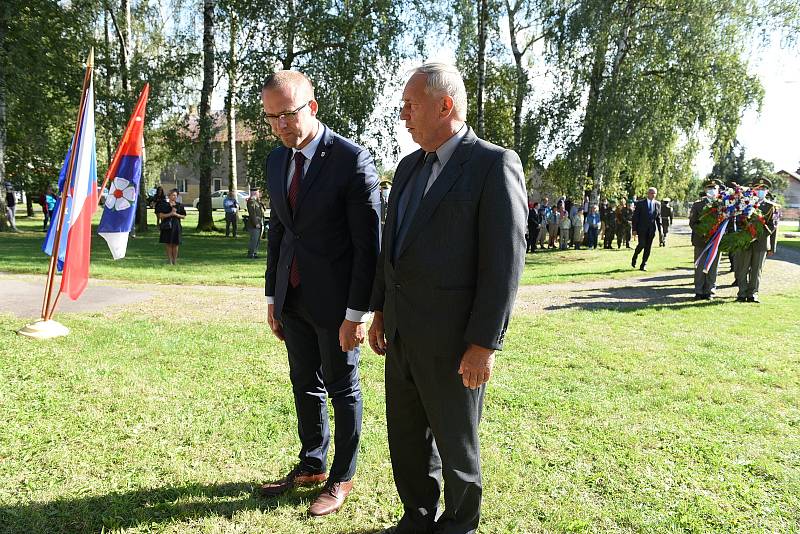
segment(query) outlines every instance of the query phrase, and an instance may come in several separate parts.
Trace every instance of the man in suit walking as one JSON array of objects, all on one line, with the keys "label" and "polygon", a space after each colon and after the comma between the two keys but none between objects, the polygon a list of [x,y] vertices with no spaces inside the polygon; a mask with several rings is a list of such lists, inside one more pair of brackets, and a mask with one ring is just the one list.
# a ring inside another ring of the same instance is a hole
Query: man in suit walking
[{"label": "man in suit walking", "polygon": [[[280,71],[269,76],[261,91],[263,107],[271,129],[284,145],[271,152],[266,161],[267,186],[272,200],[267,250],[266,289],[269,325],[275,336],[286,343],[301,446],[298,463],[284,478],[260,486],[262,496],[276,496],[299,486],[327,483],[308,511],[314,517],[338,511],[352,488],[361,429],[362,403],[358,371],[359,347],[365,336],[365,321],[379,247],[380,217],[379,183],[372,157],[367,150],[333,132],[316,118],[318,107],[310,81],[300,72]],[[326,472],[329,431],[326,396],[330,397],[335,419],[335,455],[328,476]]]},{"label": "man in suit walking", "polygon": [[[369,333],[370,346],[379,354],[385,354],[386,407],[389,445],[396,487],[404,506],[404,516],[388,532],[462,534],[475,532],[479,524],[482,490],[478,432],[486,384],[492,374],[495,350],[501,350],[524,263],[527,201],[521,162],[516,153],[481,140],[465,123],[467,100],[463,80],[454,66],[431,62],[416,69],[404,88],[400,118],[421,148],[398,163],[373,290],[372,307],[376,312]],[[445,509],[436,520],[443,477]]]},{"label": "man in suit walking", "polygon": [[640,200],[635,203],[632,225],[633,232],[633,236],[638,238],[638,243],[631,261],[632,268],[636,267],[638,255],[643,251],[642,260],[639,269],[646,272],[646,264],[650,255],[652,243],[657,231],[661,233],[661,219],[660,202],[656,200],[657,189],[654,187],[649,187],[646,198]]}]

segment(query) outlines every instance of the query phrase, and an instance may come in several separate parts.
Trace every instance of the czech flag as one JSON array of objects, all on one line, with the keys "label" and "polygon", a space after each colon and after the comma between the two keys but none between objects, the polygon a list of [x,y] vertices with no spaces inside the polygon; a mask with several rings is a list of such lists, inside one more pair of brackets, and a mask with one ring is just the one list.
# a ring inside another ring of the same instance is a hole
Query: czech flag
[{"label": "czech flag", "polygon": [[[91,239],[91,225],[92,217],[97,207],[97,182],[93,83],[91,75],[85,97],[80,128],[67,155],[59,179],[59,198],[51,221],[58,222],[69,163],[72,152],[76,151],[72,177],[67,193],[65,210],[59,247],[58,268],[62,273],[60,292],[67,294],[74,301],[81,295],[88,283]],[[51,223],[43,248],[45,253],[52,255],[57,224]]]},{"label": "czech flag", "polygon": [[135,220],[139,186],[142,170],[143,132],[146,103],[149,93],[149,84],[146,84],[141,94],[118,147],[106,174],[106,182],[110,183],[104,206],[104,211],[98,227],[98,234],[105,239],[115,260],[125,258],[129,234]]}]

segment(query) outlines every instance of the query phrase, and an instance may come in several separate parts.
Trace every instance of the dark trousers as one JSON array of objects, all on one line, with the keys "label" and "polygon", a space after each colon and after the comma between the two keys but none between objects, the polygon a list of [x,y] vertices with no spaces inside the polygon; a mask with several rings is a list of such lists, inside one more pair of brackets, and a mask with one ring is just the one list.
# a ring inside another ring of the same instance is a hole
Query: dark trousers
[{"label": "dark trousers", "polygon": [[339,348],[338,327],[320,327],[314,323],[300,296],[302,288],[288,290],[282,313],[282,322],[289,359],[290,374],[298,421],[298,432],[301,443],[300,460],[303,467],[310,472],[325,472],[327,465],[327,453],[330,440],[326,395],[330,397],[335,419],[335,455],[329,474],[330,481],[348,481],[354,476],[361,429],[363,406],[358,373],[359,349],[345,353]]},{"label": "dark trousers", "polygon": [[528,227],[528,232],[527,251],[532,252],[536,250],[536,241],[538,237],[539,231],[539,225],[529,224]]},{"label": "dark trousers", "polygon": [[652,243],[654,239],[656,231],[655,228],[648,228],[647,232],[643,234],[638,234],[638,243],[633,256],[632,263],[636,264],[636,260],[639,254],[643,251],[641,266],[645,266],[649,258],[651,250]]},{"label": "dark trousers", "polygon": [[587,248],[597,248],[598,232],[598,228],[595,226],[589,226],[586,233],[587,239]]},{"label": "dark trousers", "polygon": [[[431,354],[422,347],[413,347],[403,341],[399,333],[390,343],[385,368],[386,408],[389,446],[395,483],[404,508],[404,514],[398,525],[398,534],[437,532],[443,534],[465,534],[475,532],[479,524],[482,490],[478,427],[482,409],[485,385],[475,390],[464,387],[458,370],[462,354]],[[441,490],[440,477],[444,479],[444,511],[434,526]]]},{"label": "dark trousers", "polygon": [[234,237],[238,237],[237,236],[238,227],[237,229],[238,221],[238,215],[235,213],[231,213],[225,212],[226,228],[226,237],[230,236],[231,229],[232,227],[232,232]]}]

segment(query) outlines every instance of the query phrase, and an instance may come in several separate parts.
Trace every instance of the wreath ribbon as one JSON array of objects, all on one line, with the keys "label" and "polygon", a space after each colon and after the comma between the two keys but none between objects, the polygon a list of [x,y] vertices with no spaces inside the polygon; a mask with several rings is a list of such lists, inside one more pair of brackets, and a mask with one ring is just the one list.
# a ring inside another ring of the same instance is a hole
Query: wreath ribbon
[{"label": "wreath ribbon", "polygon": [[710,239],[706,246],[698,257],[695,263],[696,269],[700,265],[704,255],[707,253],[703,268],[703,272],[706,274],[708,273],[719,252],[719,245],[730,219],[726,218],[720,225]]}]

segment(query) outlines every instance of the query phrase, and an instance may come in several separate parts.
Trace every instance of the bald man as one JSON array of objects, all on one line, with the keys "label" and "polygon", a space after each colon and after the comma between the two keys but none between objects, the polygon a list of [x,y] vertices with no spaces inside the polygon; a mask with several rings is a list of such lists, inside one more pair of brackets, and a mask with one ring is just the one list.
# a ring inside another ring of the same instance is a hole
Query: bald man
[{"label": "bald man", "polygon": [[[319,516],[338,511],[352,488],[361,429],[362,403],[358,372],[359,346],[365,339],[365,326],[380,239],[380,199],[378,175],[369,151],[335,133],[317,119],[318,107],[312,84],[302,73],[281,70],[268,77],[260,93],[269,128],[283,143],[266,158],[266,178],[271,201],[266,280],[269,325],[274,335],[286,344],[301,445],[298,464],[279,480],[260,486],[261,495],[274,498],[297,487],[326,483],[309,509],[310,515]],[[328,474],[326,467],[330,437],[326,398],[330,397],[335,419],[335,455]]]}]

